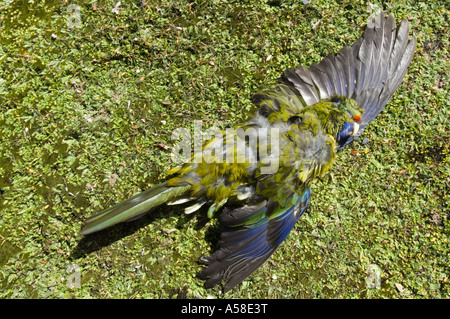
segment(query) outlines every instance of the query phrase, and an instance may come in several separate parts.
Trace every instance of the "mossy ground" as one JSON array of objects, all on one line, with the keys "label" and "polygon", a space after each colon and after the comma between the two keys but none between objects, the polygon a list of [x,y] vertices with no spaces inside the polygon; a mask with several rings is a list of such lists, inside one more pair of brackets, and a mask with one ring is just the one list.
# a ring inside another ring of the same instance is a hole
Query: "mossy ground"
[{"label": "mossy ground", "polygon": [[[5,298],[303,298],[450,298],[449,221],[450,144],[449,71],[449,10],[439,1],[330,1],[128,1],[112,11],[117,1],[0,1],[0,297]],[[201,268],[197,261],[199,256],[210,253],[218,238],[217,222],[208,220],[201,214],[186,216],[173,209],[162,208],[135,222],[120,225],[85,238],[77,233],[87,217],[163,180],[165,171],[172,167],[170,152],[161,145],[172,146],[171,133],[177,127],[192,129],[194,120],[202,120],[205,127],[216,125],[225,128],[243,120],[252,108],[250,97],[260,88],[273,85],[284,69],[300,64],[307,66],[353,42],[362,34],[372,3],[394,14],[397,20],[408,19],[418,42],[415,56],[404,82],[382,113],[366,130],[367,144],[356,142],[339,154],[338,163],[327,177],[314,183],[310,208],[281,247],[266,264],[241,285],[224,296],[219,289],[205,290],[195,275]],[[373,277],[372,269],[379,269],[381,287],[373,288],[366,282]],[[79,6],[80,15],[77,21],[72,4]]]}]

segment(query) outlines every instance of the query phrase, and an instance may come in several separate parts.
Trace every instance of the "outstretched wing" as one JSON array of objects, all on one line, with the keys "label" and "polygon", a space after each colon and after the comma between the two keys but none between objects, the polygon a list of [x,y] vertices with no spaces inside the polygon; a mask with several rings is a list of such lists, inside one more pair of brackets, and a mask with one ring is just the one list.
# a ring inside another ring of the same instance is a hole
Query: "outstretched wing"
[{"label": "outstretched wing", "polygon": [[[417,42],[415,36],[408,42],[409,26],[406,20],[402,21],[396,34],[396,22],[391,14],[386,18],[383,12],[381,13],[370,18],[362,38],[361,36],[352,46],[346,46],[336,54],[330,54],[319,63],[310,65],[309,69],[302,66],[287,69],[279,81],[287,85],[303,98],[305,105],[312,105],[322,99],[327,99],[335,95],[343,96],[354,99],[361,108],[366,109],[361,118],[359,134],[361,134],[370,121],[380,113],[401,83],[411,62]],[[344,143],[347,144],[353,140],[353,135]]]},{"label": "outstretched wing", "polygon": [[303,195],[297,199],[295,204],[289,207],[281,208],[277,202],[264,200],[259,204],[232,209],[228,208],[224,209],[220,216],[220,221],[223,228],[219,243],[220,249],[208,257],[200,258],[207,265],[198,275],[201,279],[206,279],[205,287],[210,288],[223,281],[227,281],[224,288],[225,292],[236,286],[252,273],[270,257],[289,234],[295,223],[307,208],[309,202],[310,190],[306,189]]}]

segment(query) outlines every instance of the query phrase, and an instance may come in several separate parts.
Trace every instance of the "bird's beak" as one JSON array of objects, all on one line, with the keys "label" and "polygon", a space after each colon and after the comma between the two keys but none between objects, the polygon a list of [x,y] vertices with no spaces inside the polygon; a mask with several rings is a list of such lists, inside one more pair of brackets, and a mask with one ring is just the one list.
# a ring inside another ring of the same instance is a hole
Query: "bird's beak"
[{"label": "bird's beak", "polygon": [[353,123],[353,128],[352,135],[355,136],[356,136],[357,132],[358,133],[360,125],[356,122]]}]

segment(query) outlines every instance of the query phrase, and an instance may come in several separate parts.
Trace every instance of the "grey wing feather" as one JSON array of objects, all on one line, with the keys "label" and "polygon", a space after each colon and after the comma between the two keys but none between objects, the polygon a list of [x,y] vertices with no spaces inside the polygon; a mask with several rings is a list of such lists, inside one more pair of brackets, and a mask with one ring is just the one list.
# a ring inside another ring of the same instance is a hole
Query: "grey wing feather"
[{"label": "grey wing feather", "polygon": [[396,22],[392,15],[386,17],[382,12],[370,19],[362,37],[351,46],[346,46],[335,55],[329,55],[318,64],[312,64],[308,69],[302,66],[287,69],[279,81],[291,87],[298,95],[302,96],[307,105],[312,105],[320,99],[326,99],[334,95],[338,95],[354,99],[362,109],[366,109],[361,118],[360,129],[361,133],[371,120],[380,113],[399,86],[411,62],[417,42],[415,37],[408,41],[409,26],[407,21],[403,19],[396,33]]}]

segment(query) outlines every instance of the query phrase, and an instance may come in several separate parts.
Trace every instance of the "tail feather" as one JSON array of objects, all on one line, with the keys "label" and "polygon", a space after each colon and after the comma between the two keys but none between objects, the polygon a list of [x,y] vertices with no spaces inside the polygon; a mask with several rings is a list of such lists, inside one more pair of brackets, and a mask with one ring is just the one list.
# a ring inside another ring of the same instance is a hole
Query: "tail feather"
[{"label": "tail feather", "polygon": [[87,220],[85,225],[80,232],[81,235],[86,235],[109,227],[118,223],[134,219],[139,217],[151,209],[169,201],[173,200],[182,195],[192,187],[190,185],[174,187],[167,186],[167,182],[165,182],[116,205],[105,210],[91,217]]}]

